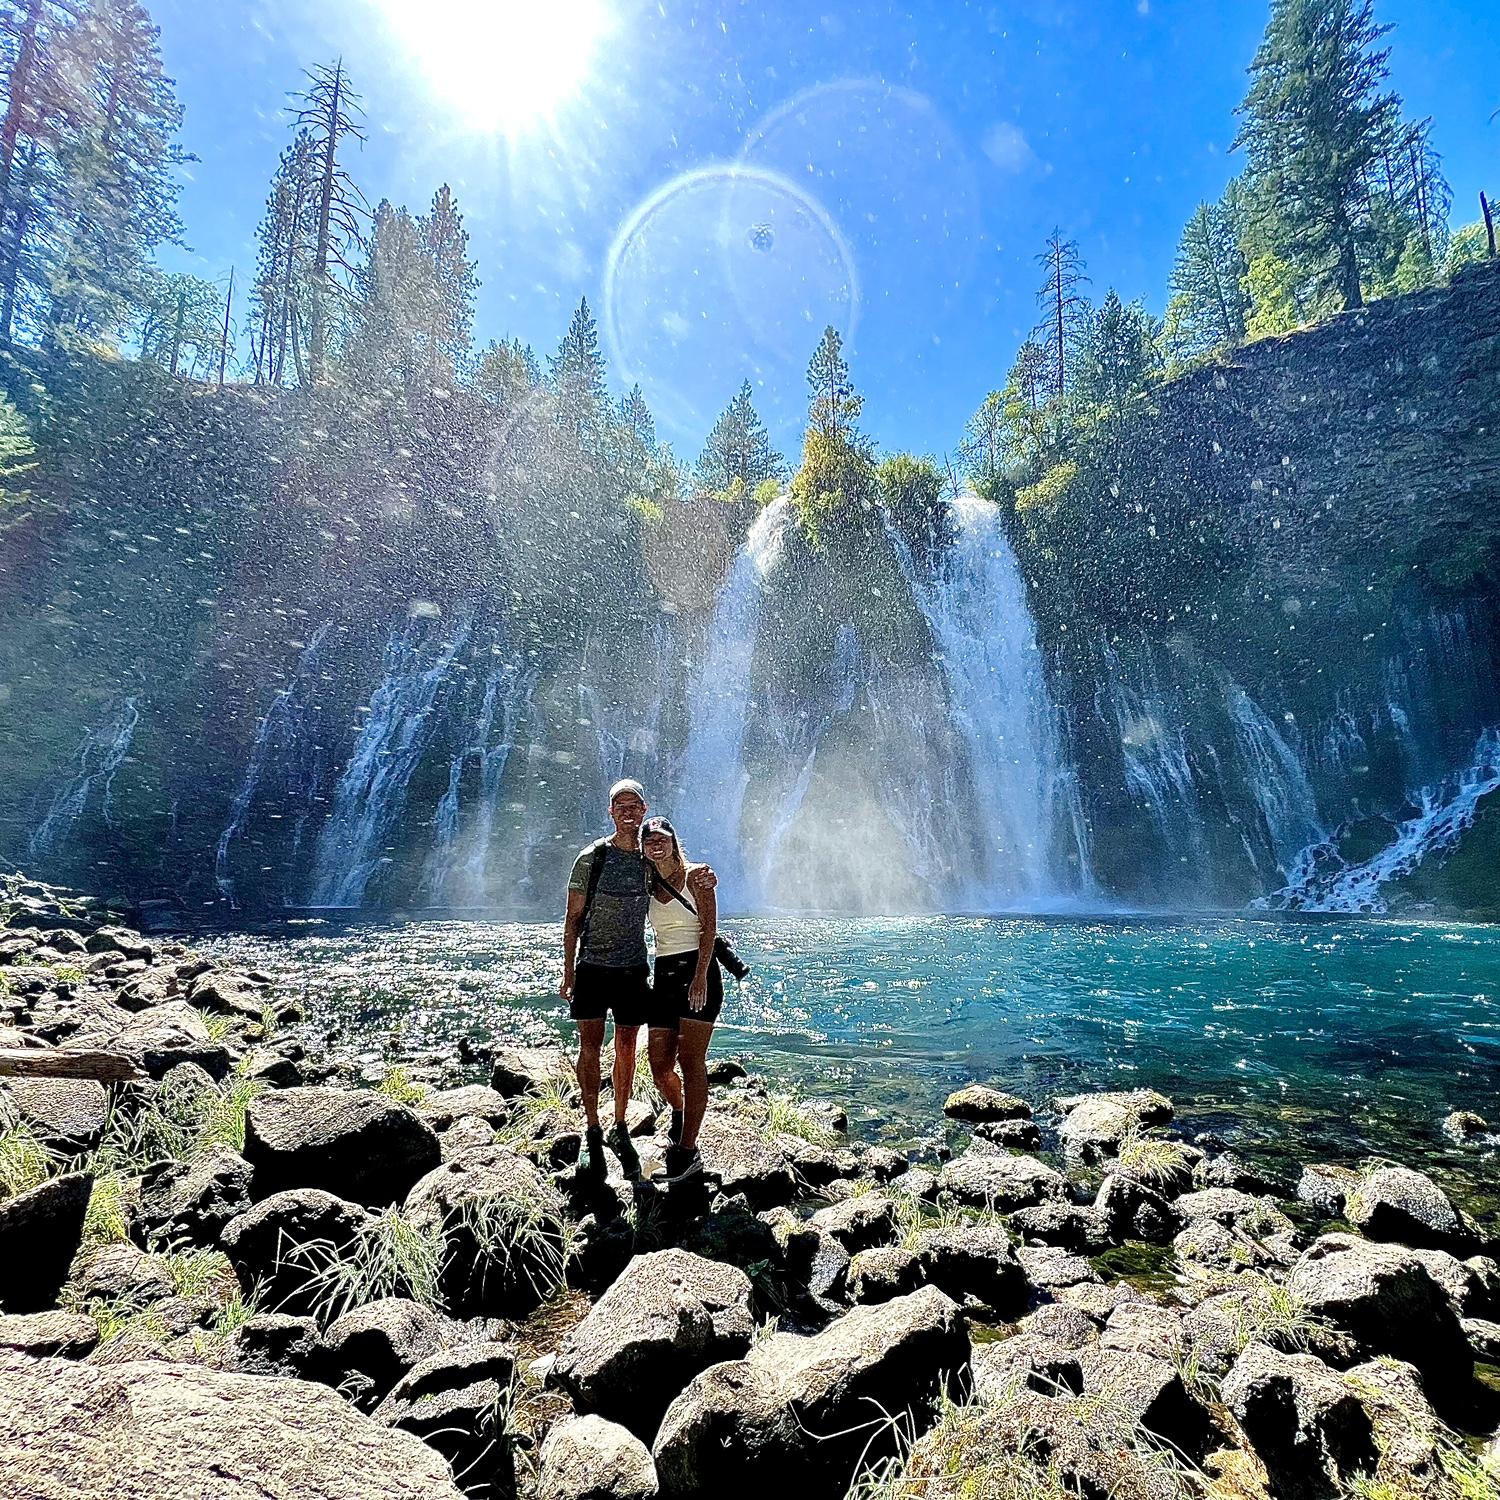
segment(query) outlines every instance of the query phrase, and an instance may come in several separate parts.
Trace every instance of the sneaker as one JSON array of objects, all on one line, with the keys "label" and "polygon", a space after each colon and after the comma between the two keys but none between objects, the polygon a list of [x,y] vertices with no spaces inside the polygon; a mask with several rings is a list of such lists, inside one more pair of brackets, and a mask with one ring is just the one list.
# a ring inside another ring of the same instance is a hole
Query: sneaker
[{"label": "sneaker", "polygon": [[578,1175],[585,1177],[604,1177],[606,1170],[603,1130],[596,1126],[586,1129],[583,1143],[578,1160]]},{"label": "sneaker", "polygon": [[608,1143],[620,1161],[623,1174],[627,1180],[635,1180],[641,1176],[641,1162],[632,1139],[623,1123],[617,1122],[610,1131]]},{"label": "sneaker", "polygon": [[686,1148],[679,1145],[671,1145],[666,1152],[664,1182],[668,1184],[680,1183],[702,1173],[704,1166],[700,1152],[695,1148]]},{"label": "sneaker", "polygon": [[682,1110],[672,1109],[671,1114],[671,1121],[669,1131],[669,1141],[672,1146],[680,1146],[684,1124],[684,1114]]}]

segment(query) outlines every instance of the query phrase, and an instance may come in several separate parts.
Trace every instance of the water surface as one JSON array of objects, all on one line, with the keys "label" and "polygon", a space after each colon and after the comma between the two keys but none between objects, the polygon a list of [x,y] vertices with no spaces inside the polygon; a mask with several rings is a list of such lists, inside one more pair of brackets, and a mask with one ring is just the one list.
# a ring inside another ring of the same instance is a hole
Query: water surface
[{"label": "water surface", "polygon": [[[743,1056],[757,1071],[846,1102],[859,1135],[904,1143],[937,1142],[945,1093],[968,1080],[992,1081],[1041,1105],[1059,1092],[1151,1085],[1172,1096],[1185,1129],[1211,1130],[1291,1178],[1299,1161],[1383,1155],[1434,1170],[1477,1209],[1488,1212],[1496,1163],[1493,1144],[1456,1148],[1439,1133],[1444,1114],[1465,1107],[1500,1122],[1500,929],[1464,924],[1216,916],[1190,919],[961,917],[744,919],[733,922],[734,939],[755,973],[743,987],[732,984],[714,1051]],[[365,1055],[455,1054],[460,1038],[545,1040],[569,1029],[559,996],[559,925],[425,920],[351,924],[314,921],[210,940],[226,959],[271,970],[306,1005],[315,1024],[336,1028]]]}]

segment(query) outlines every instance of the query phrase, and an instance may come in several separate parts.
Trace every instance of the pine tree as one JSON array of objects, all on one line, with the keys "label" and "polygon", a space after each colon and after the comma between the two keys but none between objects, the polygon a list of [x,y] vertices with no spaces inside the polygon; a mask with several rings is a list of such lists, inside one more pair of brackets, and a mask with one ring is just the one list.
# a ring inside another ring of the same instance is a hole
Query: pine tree
[{"label": "pine tree", "polygon": [[468,235],[450,189],[445,183],[435,194],[429,212],[418,220],[422,241],[433,268],[433,291],[427,337],[430,361],[430,377],[434,384],[453,381],[466,367],[471,347],[475,297],[477,292],[476,263],[467,258]]},{"label": "pine tree", "polygon": [[598,329],[584,297],[574,313],[556,354],[550,360],[551,380],[565,421],[578,433],[597,424],[607,404],[603,358],[599,346]]},{"label": "pine tree", "polygon": [[1373,48],[1388,29],[1373,22],[1371,0],[1273,0],[1271,19],[1250,70],[1252,83],[1238,111],[1243,123],[1233,146],[1248,152],[1247,176],[1270,249],[1312,276],[1318,289],[1335,288],[1346,307],[1362,306],[1360,233],[1368,218],[1367,180],[1372,167],[1390,147],[1400,109],[1394,94],[1380,93],[1389,52]]},{"label": "pine tree", "polygon": [[431,382],[433,307],[437,299],[436,270],[420,227],[407,210],[382,200],[375,210],[366,259],[355,278],[356,301],[344,356],[356,388],[375,397],[398,394],[410,399]]},{"label": "pine tree", "polygon": [[1079,288],[1089,282],[1076,242],[1062,240],[1060,229],[1055,229],[1044,250],[1036,259],[1046,272],[1045,281],[1036,294],[1043,315],[1038,341],[1047,352],[1049,364],[1049,395],[1061,398],[1067,391],[1073,356],[1086,330],[1089,304]]},{"label": "pine tree", "polygon": [[336,305],[345,292],[334,272],[354,277],[358,269],[352,258],[363,243],[363,225],[367,212],[364,199],[342,163],[340,152],[350,140],[363,143],[366,138],[356,119],[362,115],[359,96],[352,91],[340,59],[331,67],[322,64],[308,73],[309,87],[299,95],[295,122],[311,134],[315,175],[314,235],[308,275],[308,377],[314,385],[323,382],[327,372],[329,328]]},{"label": "pine tree", "polygon": [[855,391],[842,350],[842,337],[832,325],[826,327],[822,338],[809,363],[807,379],[812,395],[809,412],[809,426],[833,441],[854,442],[857,437],[854,424],[862,412],[863,398]]},{"label": "pine tree", "polygon": [[785,460],[772,446],[768,433],[755,408],[751,383],[747,379],[717,420],[698,459],[695,476],[700,489],[736,503],[750,497],[764,484],[784,480],[786,473]]},{"label": "pine tree", "polygon": [[185,374],[190,378],[202,378],[216,366],[220,348],[224,293],[217,284],[186,273],[165,274],[153,267],[147,267],[142,283],[142,292],[135,335],[141,358],[159,366],[172,375]]},{"label": "pine tree", "polygon": [[508,412],[542,384],[540,367],[531,349],[517,339],[507,342],[491,342],[478,358],[474,378],[474,389],[485,398]]},{"label": "pine tree", "polygon": [[162,242],[177,242],[182,228],[176,213],[178,183],[173,169],[186,159],[171,140],[182,120],[172,81],[162,72],[157,29],[135,0],[93,0],[69,35],[69,64],[83,81],[82,104],[58,151],[59,182],[54,232],[61,248],[52,280],[47,339],[55,344],[78,337],[112,342],[142,291],[142,278],[149,256]]},{"label": "pine tree", "polygon": [[302,330],[307,322],[306,297],[312,248],[315,240],[315,149],[311,132],[302,129],[281,155],[258,233],[259,243],[256,278],[251,295],[254,320],[251,337],[257,383],[285,384],[288,350],[301,371]]},{"label": "pine tree", "polygon": [[9,525],[24,516],[31,494],[24,486],[24,478],[35,466],[35,450],[28,422],[6,396],[0,393],[0,537]]},{"label": "pine tree", "polygon": [[1159,326],[1139,303],[1124,304],[1112,288],[1091,320],[1077,363],[1075,382],[1077,399],[1103,429],[1108,440],[1119,441],[1128,418],[1159,369]]},{"label": "pine tree", "polygon": [[1184,359],[1240,343],[1244,337],[1248,300],[1241,284],[1248,268],[1240,250],[1234,223],[1222,205],[1200,204],[1183,232],[1169,285],[1174,311],[1175,354]]}]

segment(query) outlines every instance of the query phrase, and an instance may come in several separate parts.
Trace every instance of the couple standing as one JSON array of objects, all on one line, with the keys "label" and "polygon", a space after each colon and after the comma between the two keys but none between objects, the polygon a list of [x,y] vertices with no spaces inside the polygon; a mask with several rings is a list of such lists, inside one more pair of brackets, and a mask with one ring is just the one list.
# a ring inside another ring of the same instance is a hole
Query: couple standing
[{"label": "couple standing", "polygon": [[[575,862],[568,884],[561,993],[579,1030],[577,1073],[587,1126],[580,1167],[583,1172],[603,1176],[605,1137],[597,1117],[606,1016],[612,1011],[615,1024],[613,1069],[614,1121],[608,1140],[628,1177],[639,1175],[639,1161],[624,1121],[633,1088],[639,1027],[646,1024],[652,1077],[673,1113],[664,1180],[679,1182],[703,1171],[696,1140],[707,1105],[706,1051],[723,1001],[722,977],[714,950],[717,935],[716,876],[706,864],[688,865],[672,824],[663,817],[649,818],[644,788],[635,780],[621,780],[609,789],[609,813],[616,833],[585,848]],[[655,973],[651,975],[644,934],[648,919],[657,939]]]}]

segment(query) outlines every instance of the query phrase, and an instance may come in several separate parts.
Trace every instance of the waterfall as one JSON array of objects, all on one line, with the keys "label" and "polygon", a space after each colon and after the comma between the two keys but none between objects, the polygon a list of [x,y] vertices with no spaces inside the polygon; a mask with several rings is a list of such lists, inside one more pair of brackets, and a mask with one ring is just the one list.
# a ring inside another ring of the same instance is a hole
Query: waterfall
[{"label": "waterfall", "polygon": [[[1419,812],[1399,824],[1391,842],[1370,859],[1355,866],[1340,865],[1325,844],[1323,868],[1311,869],[1272,899],[1278,907],[1323,912],[1381,914],[1387,909],[1381,890],[1386,884],[1409,874],[1429,858],[1449,854],[1474,823],[1479,802],[1500,790],[1500,725],[1481,731],[1469,763],[1457,772],[1415,792],[1411,800]],[[1329,856],[1335,861],[1334,869],[1325,868]]]},{"label": "waterfall", "polygon": [[[238,910],[229,856],[231,844],[241,831],[260,788],[268,762],[278,761],[293,768],[305,791],[310,794],[315,783],[307,774],[316,760],[305,745],[304,720],[309,705],[303,700],[307,688],[320,670],[320,651],[332,622],[325,622],[301,651],[289,683],[277,693],[259,723],[244,776],[230,807],[230,816],[218,840],[215,853],[215,881],[221,895]],[[296,800],[306,805],[307,795]]]},{"label": "waterfall", "polygon": [[1320,817],[1311,783],[1301,757],[1296,753],[1259,705],[1237,683],[1226,681],[1226,699],[1242,779],[1251,792],[1262,817],[1277,865],[1284,882],[1296,879],[1311,850],[1328,836]]},{"label": "waterfall", "polygon": [[[488,870],[491,841],[500,807],[500,795],[506,769],[518,741],[521,726],[531,709],[537,675],[534,669],[524,669],[519,661],[508,661],[492,666],[486,682],[479,711],[465,746],[450,761],[447,786],[435,813],[433,847],[428,859],[424,886],[440,902],[459,905],[483,905],[491,900]],[[460,835],[460,796],[465,769],[471,764],[477,767],[476,799],[469,825]]]},{"label": "waterfall", "polygon": [[784,496],[762,510],[733,561],[715,607],[700,668],[688,690],[688,740],[683,754],[676,805],[685,841],[692,850],[703,850],[719,875],[722,904],[744,904],[749,897],[744,874],[740,827],[747,776],[743,760],[743,741],[750,705],[752,672],[764,581],[780,558],[790,518],[790,502]]},{"label": "waterfall", "polygon": [[47,812],[28,839],[28,853],[34,858],[54,852],[70,833],[97,788],[99,795],[99,813],[106,826],[114,827],[111,801],[114,777],[128,755],[140,717],[137,695],[125,697],[107,725],[86,729],[68,780],[53,797]]},{"label": "waterfall", "polygon": [[456,656],[469,640],[470,617],[460,617],[429,662],[423,659],[424,618],[416,616],[392,633],[385,653],[383,678],[373,697],[350,759],[335,788],[333,807],[319,836],[313,885],[314,906],[360,907],[368,885],[384,859],[385,841],[394,833],[404,811],[410,780],[431,740],[435,725],[433,709],[450,675]]},{"label": "waterfall", "polygon": [[1065,777],[1056,712],[1049,693],[1022,577],[995,504],[966,494],[950,502],[958,533],[930,575],[917,567],[908,546],[894,536],[897,555],[916,604],[929,625],[939,657],[955,727],[966,752],[977,820],[978,866],[957,894],[964,905],[979,908],[1054,903],[1064,894],[1077,894],[1078,882],[1064,892],[1054,871],[1056,796]]}]

